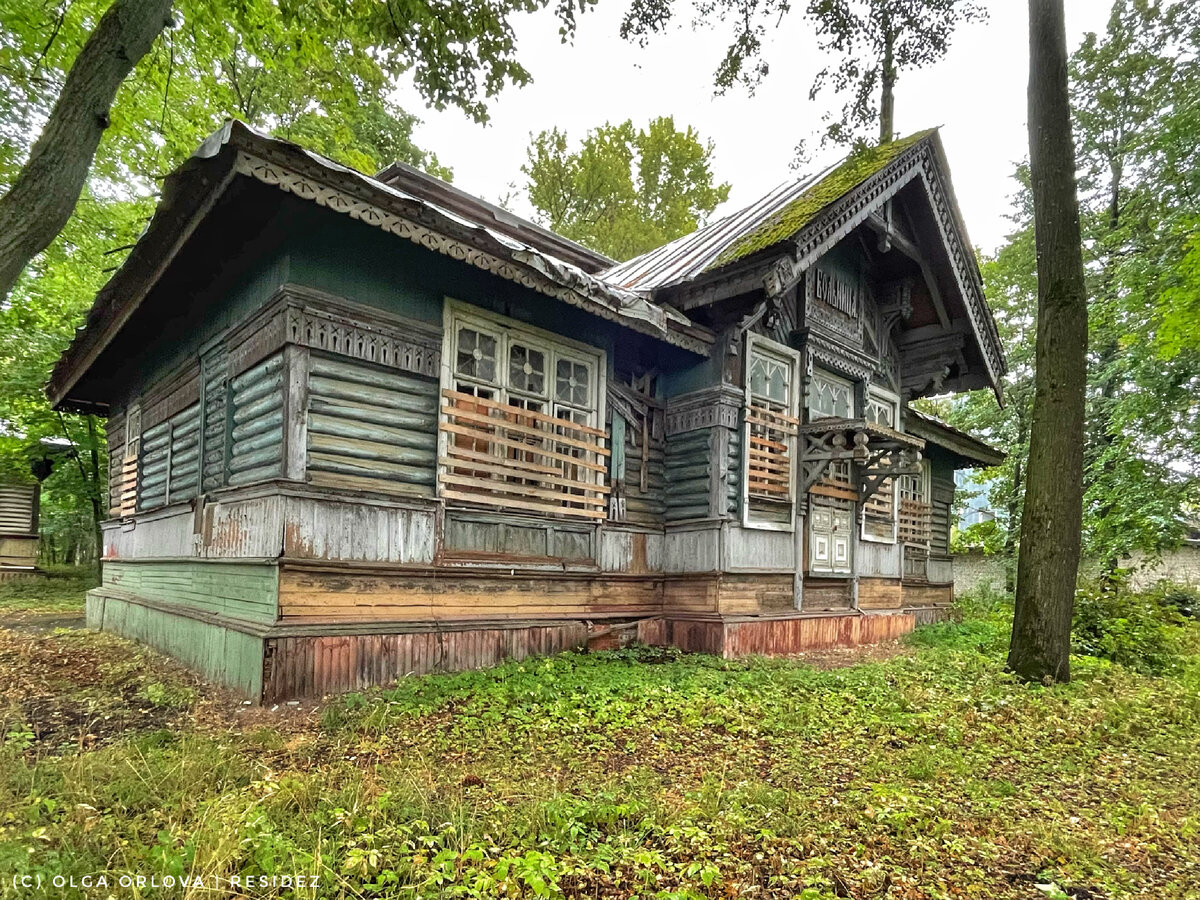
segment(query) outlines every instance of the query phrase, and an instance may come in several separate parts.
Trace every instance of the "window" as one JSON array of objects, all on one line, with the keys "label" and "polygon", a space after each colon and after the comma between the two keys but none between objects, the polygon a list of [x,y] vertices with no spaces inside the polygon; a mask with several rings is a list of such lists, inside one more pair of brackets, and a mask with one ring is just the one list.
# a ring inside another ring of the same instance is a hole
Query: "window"
[{"label": "window", "polygon": [[744,476],[744,524],[767,528],[790,529],[793,525],[796,440],[798,421],[797,414],[798,353],[790,349],[753,334],[748,336],[745,379]]},{"label": "window", "polygon": [[[864,504],[862,535],[864,539],[890,543],[896,540],[896,502],[895,479],[889,478],[884,480]],[[870,386],[865,397],[865,419],[870,423],[893,429],[897,428],[899,413],[899,401],[897,397],[875,386]],[[886,457],[880,463],[887,464],[890,458]]]},{"label": "window", "polygon": [[605,432],[601,428],[604,357],[602,351],[464,305],[447,302],[447,346],[443,358],[442,457],[439,468],[439,492],[445,498],[527,511],[603,518],[607,504]]},{"label": "window", "polygon": [[810,382],[808,401],[808,417],[810,422],[825,418],[854,418],[854,392],[853,383],[821,370],[815,370]]},{"label": "window", "polygon": [[898,535],[900,540],[907,544],[925,547],[929,546],[931,530],[931,473],[929,460],[922,460],[922,474],[901,476],[898,487],[899,503],[898,526]]},{"label": "window", "polygon": [[141,406],[134,404],[127,412],[125,425],[126,431],[120,478],[121,486],[118,512],[122,517],[134,515],[136,511],[138,490],[139,461],[141,444]]},{"label": "window", "polygon": [[[807,409],[809,422],[827,418],[849,419],[855,417],[854,385],[849,381],[815,368],[809,383]],[[855,494],[850,461],[831,463],[824,483],[848,496]]]}]

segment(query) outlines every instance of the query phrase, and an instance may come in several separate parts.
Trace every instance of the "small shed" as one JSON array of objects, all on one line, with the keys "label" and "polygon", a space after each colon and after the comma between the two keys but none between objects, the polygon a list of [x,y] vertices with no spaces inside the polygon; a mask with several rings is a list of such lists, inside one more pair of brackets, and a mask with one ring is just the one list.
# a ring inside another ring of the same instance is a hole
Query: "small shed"
[{"label": "small shed", "polygon": [[38,483],[0,482],[0,578],[16,574],[34,571],[38,555],[40,489]]}]

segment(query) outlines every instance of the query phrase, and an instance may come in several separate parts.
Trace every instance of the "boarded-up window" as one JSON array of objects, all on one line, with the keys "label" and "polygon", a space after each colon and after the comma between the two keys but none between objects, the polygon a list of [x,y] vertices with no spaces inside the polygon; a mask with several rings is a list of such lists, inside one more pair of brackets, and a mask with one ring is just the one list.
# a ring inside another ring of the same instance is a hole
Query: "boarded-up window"
[{"label": "boarded-up window", "polygon": [[791,349],[755,335],[747,337],[744,426],[744,524],[760,527],[792,527],[794,519],[794,498],[796,438],[799,423],[797,393],[798,354]]},{"label": "boarded-up window", "polygon": [[561,514],[596,519],[605,518],[608,502],[606,433],[601,427],[604,360],[603,352],[460,304],[448,304],[443,370],[438,493],[447,499],[523,511]]},{"label": "boarded-up window", "polygon": [[142,433],[141,428],[141,405],[134,405],[127,411],[125,423],[125,437],[120,478],[120,493],[119,514],[124,517],[133,515],[137,508],[139,465]]},{"label": "boarded-up window", "polygon": [[921,475],[902,475],[899,482],[898,538],[906,544],[925,548],[929,548],[931,528],[930,478],[929,461],[923,462]]},{"label": "boarded-up window", "polygon": [[0,484],[0,534],[15,535],[25,535],[36,534],[38,529],[38,486],[31,484]]}]

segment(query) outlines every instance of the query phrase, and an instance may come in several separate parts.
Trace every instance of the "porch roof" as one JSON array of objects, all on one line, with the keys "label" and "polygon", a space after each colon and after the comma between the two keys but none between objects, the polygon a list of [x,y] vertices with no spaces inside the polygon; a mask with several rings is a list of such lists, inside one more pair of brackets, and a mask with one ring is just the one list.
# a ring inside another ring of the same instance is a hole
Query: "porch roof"
[{"label": "porch roof", "polygon": [[910,407],[907,411],[906,428],[908,432],[924,439],[927,445],[933,445],[948,451],[957,457],[956,468],[980,468],[1000,465],[1006,458],[1005,452],[972,435],[934,417]]}]

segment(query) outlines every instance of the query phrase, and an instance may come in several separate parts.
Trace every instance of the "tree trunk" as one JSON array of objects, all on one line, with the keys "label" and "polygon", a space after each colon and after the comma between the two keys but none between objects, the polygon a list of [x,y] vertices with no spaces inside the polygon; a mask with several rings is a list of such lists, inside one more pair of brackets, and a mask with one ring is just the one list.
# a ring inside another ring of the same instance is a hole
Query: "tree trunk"
[{"label": "tree trunk", "polygon": [[70,68],[61,93],[28,160],[7,193],[0,200],[0,301],[6,297],[30,260],[49,245],[68,221],[83,187],[101,136],[109,125],[109,112],[119,86],[168,24],[173,0],[116,0],[102,17]]},{"label": "tree trunk", "polygon": [[884,55],[881,67],[880,130],[879,141],[881,145],[890,143],[894,136],[894,89],[897,78],[894,57],[894,35],[891,30],[889,21],[885,18],[884,24],[885,44]]},{"label": "tree trunk", "polygon": [[1030,26],[1029,129],[1038,279],[1038,313],[1035,390],[1018,561],[1016,604],[1008,667],[1024,679],[1068,681],[1071,625],[1081,545],[1084,405],[1086,379],[1087,311],[1068,86],[1063,0],[1029,0]]}]

